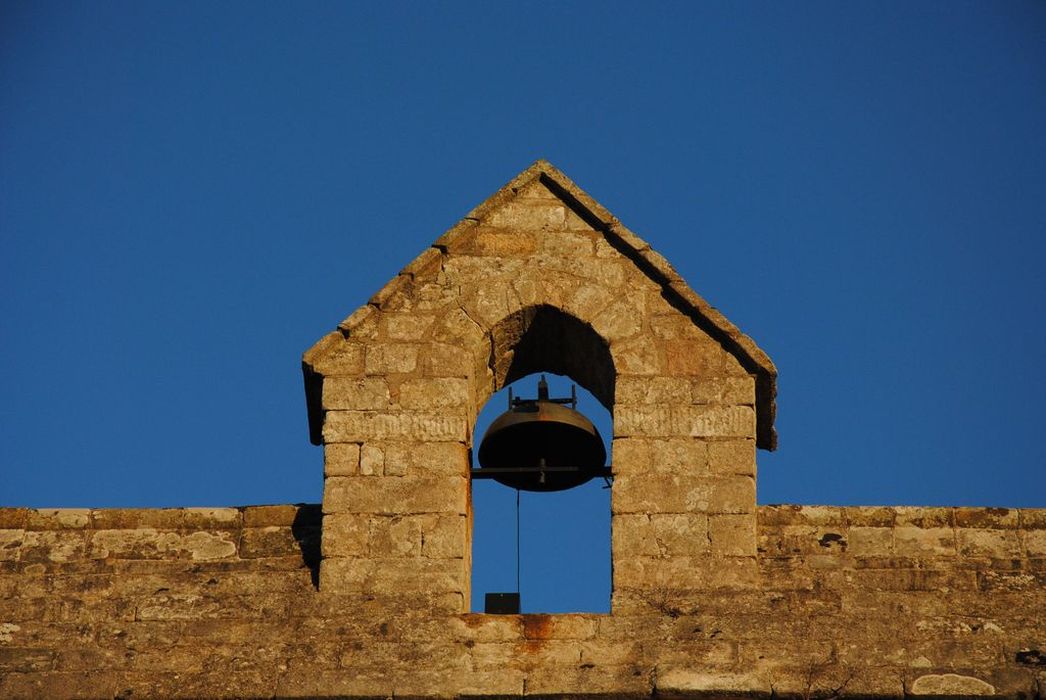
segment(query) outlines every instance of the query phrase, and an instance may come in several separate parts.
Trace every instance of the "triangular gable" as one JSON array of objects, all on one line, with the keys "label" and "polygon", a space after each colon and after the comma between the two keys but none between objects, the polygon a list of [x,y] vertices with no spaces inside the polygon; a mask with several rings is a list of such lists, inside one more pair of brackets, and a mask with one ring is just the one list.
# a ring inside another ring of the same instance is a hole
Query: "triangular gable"
[{"label": "triangular gable", "polygon": [[315,443],[319,445],[322,417],[319,394],[323,379],[312,368],[359,324],[369,316],[403,285],[411,283],[414,274],[439,263],[440,258],[457,238],[465,234],[490,212],[514,199],[521,190],[537,179],[578,216],[605,236],[606,240],[630,260],[645,274],[664,289],[665,297],[703,331],[716,340],[756,379],[756,440],[758,448],[776,450],[777,438],[774,422],[776,410],[776,368],[766,353],[716,309],[695,293],[665,259],[560,171],[545,160],[538,160],[470,212],[459,222],[448,230],[364,305],[340,323],[337,331],[320,340],[304,354],[303,363],[311,435]]}]

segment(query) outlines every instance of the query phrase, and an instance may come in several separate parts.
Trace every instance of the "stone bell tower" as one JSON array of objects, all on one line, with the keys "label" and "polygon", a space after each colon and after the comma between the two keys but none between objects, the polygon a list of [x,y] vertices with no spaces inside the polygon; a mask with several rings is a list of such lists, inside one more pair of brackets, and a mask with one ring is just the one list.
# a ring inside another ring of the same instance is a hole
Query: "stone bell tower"
[{"label": "stone bell tower", "polygon": [[613,414],[612,511],[613,612],[670,592],[757,586],[755,448],[775,449],[775,368],[763,351],[686,285],[667,261],[549,163],[537,161],[449,230],[303,356],[311,439],[324,447],[325,473],[320,591],[390,597],[411,592],[431,594],[434,606],[451,613],[467,611],[471,562],[470,453],[477,413],[495,391],[528,374],[545,371],[568,375],[588,390]]}]

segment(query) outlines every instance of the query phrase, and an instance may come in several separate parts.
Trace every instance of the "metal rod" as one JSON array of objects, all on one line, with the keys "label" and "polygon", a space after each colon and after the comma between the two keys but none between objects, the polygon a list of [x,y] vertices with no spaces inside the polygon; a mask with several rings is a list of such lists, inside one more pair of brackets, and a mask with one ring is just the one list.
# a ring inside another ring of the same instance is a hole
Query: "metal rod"
[{"label": "metal rod", "polygon": [[520,585],[520,499],[520,490],[516,489],[517,492],[516,497],[516,577],[517,583],[516,590],[517,594],[521,594]]},{"label": "metal rod", "polygon": [[556,472],[590,472],[593,476],[612,477],[612,470],[611,466],[595,468],[572,466],[540,466],[538,467],[491,467],[471,469],[470,472],[473,477],[484,478],[491,478],[495,475],[502,474]]}]

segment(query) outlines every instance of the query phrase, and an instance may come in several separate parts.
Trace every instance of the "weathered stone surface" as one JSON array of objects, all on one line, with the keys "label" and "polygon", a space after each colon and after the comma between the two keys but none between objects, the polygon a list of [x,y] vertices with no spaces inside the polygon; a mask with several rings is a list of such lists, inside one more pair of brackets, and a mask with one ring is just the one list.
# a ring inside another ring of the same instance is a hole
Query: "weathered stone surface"
[{"label": "weathered stone surface", "polygon": [[28,511],[25,528],[31,530],[51,530],[74,529],[86,527],[90,520],[90,509],[45,509],[39,510],[33,509]]},{"label": "weathered stone surface", "polygon": [[358,378],[333,376],[324,381],[323,392],[323,408],[338,410],[373,410],[387,408],[390,403],[390,397],[387,379],[379,377],[366,377]]},{"label": "weathered stone surface", "polygon": [[953,528],[935,527],[924,528],[920,527],[899,526],[894,529],[894,539],[895,553],[900,556],[923,556],[927,557],[952,556],[956,554],[955,536]]},{"label": "weathered stone surface", "polygon": [[443,441],[464,442],[467,436],[466,420],[463,416],[446,413],[436,413],[352,411],[328,411],[323,430],[325,443],[365,442],[374,440]]},{"label": "weathered stone surface", "polygon": [[[995,568],[994,560],[962,542],[1002,542],[1044,531],[987,527],[897,527],[934,539],[942,528],[954,532],[954,553],[946,556],[898,555],[891,552],[893,527],[851,524],[892,521],[881,509],[760,507],[759,541],[789,543],[751,556],[723,556],[724,538],[739,538],[738,553],[751,547],[747,515],[625,513],[613,517],[614,548],[639,554],[615,558],[613,615],[463,615],[466,558],[443,556],[468,547],[465,514],[328,514],[324,519],[326,565],[317,590],[311,582],[300,529],[316,526],[312,511],[291,505],[219,510],[236,514],[227,530],[153,529],[142,537],[128,536],[135,529],[97,530],[90,528],[36,531],[28,552],[77,534],[87,538],[88,549],[29,564],[36,573],[0,571],[0,663],[3,697],[76,696],[70,689],[111,692],[93,682],[119,671],[122,687],[140,694],[208,693],[216,697],[263,696],[293,669],[308,669],[314,678],[381,677],[389,690],[441,696],[541,688],[559,692],[600,688],[624,697],[664,690],[662,671],[668,671],[674,693],[736,693],[728,683],[755,668],[779,693],[828,692],[853,674],[844,694],[970,696],[989,691],[1012,698],[1034,694],[1035,642],[1046,632],[1039,610],[1046,604],[1046,572]],[[123,511],[101,523],[185,523],[169,511]],[[277,668],[288,667],[277,675],[239,676],[238,685],[221,685],[207,669]],[[194,559],[187,544],[198,541],[240,543],[229,557]],[[104,541],[135,559],[90,559]],[[153,673],[188,674],[192,683],[155,685]],[[315,695],[330,693],[329,687],[307,685]],[[9,538],[20,554],[21,540]]]},{"label": "weathered stone surface", "polygon": [[975,677],[950,673],[948,674],[930,674],[918,677],[913,681],[910,691],[911,695],[930,695],[950,697],[967,697],[972,696],[995,695],[995,688],[990,684],[980,679]]},{"label": "weathered stone surface", "polygon": [[431,378],[405,380],[399,387],[399,405],[405,409],[416,410],[434,410],[444,408],[467,405],[469,401],[469,384],[464,378]]},{"label": "weathered stone surface", "polygon": [[326,513],[370,513],[393,514],[441,513],[466,514],[468,483],[464,478],[455,476],[399,477],[361,477],[329,477],[325,480],[324,495],[324,508]]},{"label": "weathered stone surface", "polygon": [[350,476],[358,474],[359,470],[361,449],[358,443],[329,443],[324,446],[324,470],[325,476]]},{"label": "weathered stone surface", "polygon": [[88,554],[91,558],[142,559],[164,558],[172,554],[178,558],[207,561],[232,557],[236,554],[237,546],[228,532],[221,531],[217,532],[196,531],[183,533],[157,530],[150,528],[131,530],[99,530],[91,533]]},{"label": "weathered stone surface", "polygon": [[710,547],[716,554],[726,556],[754,556],[756,552],[756,531],[754,518],[748,515],[738,515],[720,514],[710,517],[708,522]]},{"label": "weathered stone surface", "polygon": [[464,589],[465,568],[462,559],[395,558],[383,559],[369,558],[327,558],[321,570],[320,587],[341,592],[381,593],[436,592],[457,592]]},{"label": "weathered stone surface", "polygon": [[675,407],[649,406],[624,406],[619,407],[615,417],[615,433],[622,436],[670,437],[675,436],[751,438],[755,435],[754,413],[750,407],[742,406],[720,407],[709,406]]},{"label": "weathered stone surface", "polygon": [[408,373],[413,372],[417,366],[419,349],[417,345],[401,343],[391,343],[389,344],[370,344],[366,346],[365,363],[365,371],[371,375],[378,375]]}]

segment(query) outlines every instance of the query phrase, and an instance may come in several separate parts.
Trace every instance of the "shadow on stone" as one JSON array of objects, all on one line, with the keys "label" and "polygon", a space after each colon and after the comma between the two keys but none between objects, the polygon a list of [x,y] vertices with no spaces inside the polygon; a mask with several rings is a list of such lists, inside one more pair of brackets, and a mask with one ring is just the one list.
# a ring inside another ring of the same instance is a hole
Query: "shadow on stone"
[{"label": "shadow on stone", "polygon": [[318,589],[319,581],[319,572],[322,514],[322,510],[320,504],[298,504],[298,509],[291,527],[292,533],[300,549],[304,563],[310,570],[313,586]]}]

